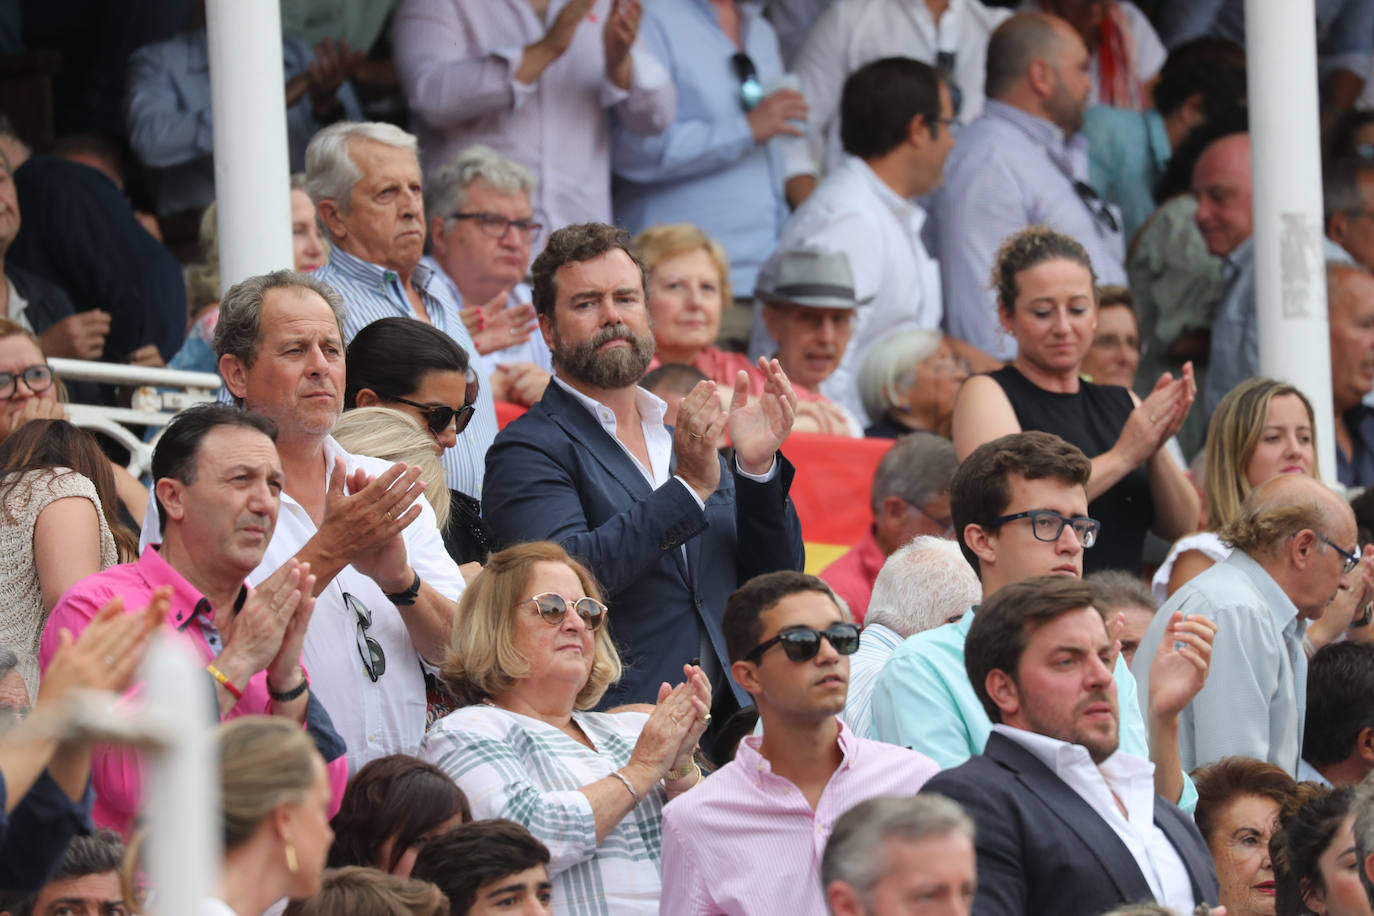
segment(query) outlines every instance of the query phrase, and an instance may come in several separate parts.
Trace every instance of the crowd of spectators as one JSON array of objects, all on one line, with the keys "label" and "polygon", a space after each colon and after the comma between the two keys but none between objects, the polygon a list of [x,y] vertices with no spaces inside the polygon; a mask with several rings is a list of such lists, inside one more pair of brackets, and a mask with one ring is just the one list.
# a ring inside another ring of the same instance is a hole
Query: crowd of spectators
[{"label": "crowd of spectators", "polygon": [[[1283,379],[1262,378],[1242,0],[281,0],[281,51],[291,199],[253,202],[291,215],[293,262],[255,277],[220,277],[214,141],[210,10],[204,0],[86,3],[65,23],[28,0],[0,13],[1,84],[55,54],[40,100],[0,115],[0,916],[165,913],[143,839],[178,826],[146,817],[155,747],[131,739],[149,702],[148,646],[171,646],[204,673],[191,704],[214,749],[219,862],[201,916],[526,914],[1151,916],[1374,916],[1374,534],[1360,490],[1374,485],[1374,25],[1374,0],[1315,0],[1323,191],[1322,258],[1308,265],[1327,291],[1332,407]],[[130,391],[56,377],[50,357],[218,373],[221,403],[186,407],[151,436],[151,469],[136,478],[117,442],[82,427],[85,409],[129,407]],[[867,516],[857,542],[831,545],[798,506],[803,490]],[[1320,480],[1315,442],[1329,421],[1338,480]],[[872,479],[849,490],[823,476],[850,461]]]}]

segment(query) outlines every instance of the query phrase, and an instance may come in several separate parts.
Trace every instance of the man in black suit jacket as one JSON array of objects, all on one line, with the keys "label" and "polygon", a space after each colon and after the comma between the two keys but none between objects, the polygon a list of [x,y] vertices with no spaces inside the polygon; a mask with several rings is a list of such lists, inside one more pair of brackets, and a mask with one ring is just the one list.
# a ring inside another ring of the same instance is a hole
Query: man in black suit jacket
[{"label": "man in black suit jacket", "polygon": [[[533,265],[533,301],[557,373],[537,403],[500,433],[487,453],[482,514],[502,545],[531,540],[557,541],[589,568],[608,594],[610,630],[626,664],[625,677],[603,698],[602,705],[656,701],[660,683],[681,680],[683,664],[699,657],[718,699],[729,699],[728,659],[720,624],[726,598],[754,575],[784,569],[801,570],[804,558],[799,521],[787,494],[794,470],[778,451],[792,425],[797,398],[776,360],[764,367],[768,377],[764,394],[751,402],[742,371],[727,410],[717,397],[715,382],[702,381],[682,400],[674,429],[663,427],[663,402],[636,386],[655,350],[647,312],[644,269],[623,231],[601,224],[581,224],[557,230]],[[727,427],[736,453],[728,468],[715,447]],[[737,690],[734,699],[747,704],[749,697]]]},{"label": "man in black suit jacket", "polygon": [[[1200,902],[1217,903],[1218,883],[1208,849],[1189,816],[1154,792],[1149,761],[1117,751],[1119,714],[1112,670],[1117,648],[1093,602],[1092,588],[1075,579],[1039,576],[1003,587],[980,607],[965,641],[965,663],[972,685],[995,724],[983,753],[929,780],[923,789],[960,802],[976,823],[978,888],[973,907],[974,916],[1021,916],[1025,914],[1095,916],[1120,905],[1153,900],[1187,914]],[[1207,642],[1196,634],[1180,632],[1177,651],[1197,667],[1199,688],[1208,665]]]}]

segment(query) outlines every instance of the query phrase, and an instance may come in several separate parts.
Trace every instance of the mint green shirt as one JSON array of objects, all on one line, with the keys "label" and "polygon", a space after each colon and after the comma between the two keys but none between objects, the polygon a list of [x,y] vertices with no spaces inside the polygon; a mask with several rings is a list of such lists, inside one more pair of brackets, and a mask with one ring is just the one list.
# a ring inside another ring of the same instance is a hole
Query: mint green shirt
[{"label": "mint green shirt", "polygon": [[[874,684],[871,707],[874,736],[882,741],[914,749],[934,759],[943,770],[959,765],[975,754],[981,754],[993,725],[972,687],[965,669],[964,643],[974,617],[972,609],[956,623],[944,625],[910,636],[895,650]],[[1120,750],[1143,759],[1149,759],[1147,732],[1138,701],[1136,681],[1120,655],[1114,669],[1120,715]],[[1191,814],[1196,804],[1197,791],[1185,772],[1179,807]]]}]

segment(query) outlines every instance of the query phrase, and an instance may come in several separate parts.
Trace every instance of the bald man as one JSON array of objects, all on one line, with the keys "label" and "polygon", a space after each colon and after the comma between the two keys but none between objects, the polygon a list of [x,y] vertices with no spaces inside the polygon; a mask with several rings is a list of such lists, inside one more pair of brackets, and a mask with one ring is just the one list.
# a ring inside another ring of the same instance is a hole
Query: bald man
[{"label": "bald man", "polygon": [[1013,359],[1017,345],[998,325],[995,297],[988,280],[1002,240],[1027,226],[1041,223],[1078,240],[1087,250],[1100,283],[1126,285],[1121,212],[1101,199],[1089,186],[1087,139],[1079,133],[1091,85],[1088,51],[1078,33],[1065,20],[1039,13],[1024,13],[1011,17],[993,32],[987,49],[986,102],[983,113],[962,131],[944,166],[944,184],[933,199],[931,236],[941,272],[946,330],[951,336],[999,358]]},{"label": "bald man", "polygon": [[1208,681],[1179,717],[1179,753],[1186,771],[1233,754],[1266,760],[1295,775],[1300,761],[1306,694],[1307,660],[1303,645],[1307,622],[1320,618],[1339,588],[1349,587],[1348,574],[1357,560],[1356,521],[1347,503],[1317,480],[1299,475],[1281,475],[1260,485],[1246,498],[1238,518],[1219,533],[1236,548],[1231,556],[1186,583],[1162,607],[1142,639],[1131,670],[1139,683],[1138,697],[1148,699],[1151,662],[1174,612],[1207,617],[1217,623]]},{"label": "bald man", "polygon": [[1194,167],[1193,188],[1198,204],[1195,220],[1208,251],[1224,260],[1226,286],[1212,326],[1209,368],[1202,392],[1203,411],[1209,417],[1222,397],[1233,387],[1259,371],[1253,240],[1250,138],[1246,132],[1223,136],[1206,147]]},{"label": "bald man", "polygon": [[1374,484],[1374,409],[1362,402],[1374,386],[1374,276],[1363,266],[1329,261],[1327,269],[1328,311],[1335,435],[1337,446],[1337,477],[1344,486],[1366,487]]}]

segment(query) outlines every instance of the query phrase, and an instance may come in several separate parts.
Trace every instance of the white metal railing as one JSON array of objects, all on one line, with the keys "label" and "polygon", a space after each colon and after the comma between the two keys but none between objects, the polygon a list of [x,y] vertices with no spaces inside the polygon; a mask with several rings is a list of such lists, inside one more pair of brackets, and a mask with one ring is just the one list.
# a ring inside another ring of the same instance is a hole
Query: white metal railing
[{"label": "white metal railing", "polygon": [[66,405],[68,416],[74,424],[82,428],[101,432],[125,447],[130,453],[129,472],[138,478],[149,469],[156,436],[146,443],[143,436],[148,428],[159,430],[179,411],[195,404],[215,401],[222,382],[217,374],[52,357],[48,362],[56,376],[66,381],[82,381],[136,387],[130,408],[73,403]]}]

